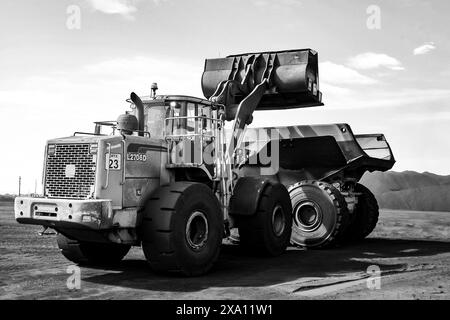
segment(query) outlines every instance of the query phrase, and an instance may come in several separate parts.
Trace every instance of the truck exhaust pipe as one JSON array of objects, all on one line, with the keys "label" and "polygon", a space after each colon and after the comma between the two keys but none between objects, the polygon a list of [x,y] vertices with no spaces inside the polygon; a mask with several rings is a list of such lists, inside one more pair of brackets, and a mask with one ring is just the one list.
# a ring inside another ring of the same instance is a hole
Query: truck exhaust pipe
[{"label": "truck exhaust pipe", "polygon": [[142,101],[138,95],[133,92],[130,94],[130,98],[136,107],[137,109],[138,129],[139,130],[138,135],[140,136],[144,136],[144,106]]}]

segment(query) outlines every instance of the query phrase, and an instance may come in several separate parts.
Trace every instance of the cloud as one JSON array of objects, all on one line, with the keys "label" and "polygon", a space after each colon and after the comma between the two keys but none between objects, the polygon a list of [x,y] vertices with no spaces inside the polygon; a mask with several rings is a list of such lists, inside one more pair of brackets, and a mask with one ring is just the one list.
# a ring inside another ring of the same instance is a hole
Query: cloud
[{"label": "cloud", "polygon": [[363,75],[356,71],[343,65],[338,64],[328,61],[320,63],[319,69],[320,71],[320,78],[322,82],[333,85],[369,85],[378,83],[378,80]]},{"label": "cloud", "polygon": [[436,47],[433,42],[428,42],[419,47],[415,48],[413,52],[414,55],[423,55],[428,53],[436,49]]},{"label": "cloud", "polygon": [[115,0],[87,0],[88,3],[94,11],[98,11],[102,12],[106,14],[115,14],[120,15],[128,19],[134,19],[133,15],[137,10],[137,6],[136,8],[135,4],[140,1]]},{"label": "cloud", "polygon": [[353,68],[361,70],[365,70],[381,68],[381,67],[386,68],[393,70],[404,70],[404,68],[399,60],[396,59],[385,54],[379,53],[368,52],[366,53],[360,54],[350,58],[348,62],[348,65]]}]

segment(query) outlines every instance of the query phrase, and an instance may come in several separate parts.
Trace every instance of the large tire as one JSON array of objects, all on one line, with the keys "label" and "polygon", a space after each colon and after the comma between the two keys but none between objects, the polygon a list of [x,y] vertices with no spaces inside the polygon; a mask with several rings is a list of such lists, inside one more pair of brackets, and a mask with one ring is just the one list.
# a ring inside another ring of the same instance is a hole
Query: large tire
[{"label": "large tire", "polygon": [[119,263],[127,254],[131,247],[130,245],[117,244],[113,243],[103,243],[83,242],[71,239],[59,233],[57,236],[57,244],[62,254],[69,260],[75,263],[83,265],[110,265]]},{"label": "large tire", "polygon": [[310,248],[321,248],[333,246],[340,240],[341,240],[349,221],[349,215],[345,199],[341,193],[334,187],[327,183],[319,181],[302,181],[289,187],[289,191],[293,210],[293,223],[291,241],[294,245]]},{"label": "large tire", "polygon": [[270,184],[264,188],[255,214],[250,216],[236,216],[240,239],[240,244],[245,248],[252,252],[256,252],[268,256],[277,256],[283,253],[289,244],[292,226],[292,209],[288,192],[282,184],[277,183],[275,184]]},{"label": "large tire", "polygon": [[368,236],[374,229],[378,221],[379,215],[379,207],[376,199],[372,192],[367,188],[360,184],[356,184],[354,191],[361,194],[358,198],[358,202],[355,206],[353,214],[353,220],[350,224],[345,233],[345,240],[352,242],[353,241],[358,241],[362,240]]},{"label": "large tire", "polygon": [[203,274],[209,271],[218,258],[224,233],[224,223],[220,204],[213,192],[205,184],[186,182],[176,182],[170,185],[159,188],[146,202],[143,219],[139,232],[142,242],[143,252],[151,268],[158,272],[177,272],[189,276],[195,276]]}]

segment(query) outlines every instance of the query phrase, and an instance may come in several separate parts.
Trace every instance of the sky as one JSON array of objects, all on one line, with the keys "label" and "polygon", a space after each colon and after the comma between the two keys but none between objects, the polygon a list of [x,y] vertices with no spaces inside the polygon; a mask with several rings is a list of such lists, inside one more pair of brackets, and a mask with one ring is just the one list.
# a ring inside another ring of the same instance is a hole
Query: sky
[{"label": "sky", "polygon": [[450,175],[450,29],[448,25],[449,1],[403,0],[325,0],[309,1],[299,0],[2,0],[0,6],[0,131],[1,138],[0,175],[0,193],[18,193],[18,177],[22,176],[22,192],[34,192],[36,180],[39,193],[45,144],[48,139],[72,135],[76,131],[93,131],[93,121],[114,120],[130,106],[124,101],[132,91],[148,96],[152,82],[158,82],[159,94],[184,94],[203,97],[200,81],[205,59],[247,52],[309,48],[319,52],[320,88],[325,106],[317,108],[256,112],[252,126],[277,126],[303,124],[348,123],[355,133],[384,133],[393,150],[397,162],[392,170],[399,171],[410,170]]}]

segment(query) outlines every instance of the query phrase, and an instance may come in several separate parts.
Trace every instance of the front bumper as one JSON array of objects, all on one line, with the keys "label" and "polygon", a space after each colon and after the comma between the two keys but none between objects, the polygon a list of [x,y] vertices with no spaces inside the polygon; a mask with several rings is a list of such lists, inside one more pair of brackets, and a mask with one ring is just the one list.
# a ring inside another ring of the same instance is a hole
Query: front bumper
[{"label": "front bumper", "polygon": [[15,214],[15,218],[19,223],[41,225],[56,228],[84,228],[98,230],[111,228],[115,225],[114,213],[111,200],[82,200],[60,199],[43,198],[21,197],[16,197],[14,208]]}]

